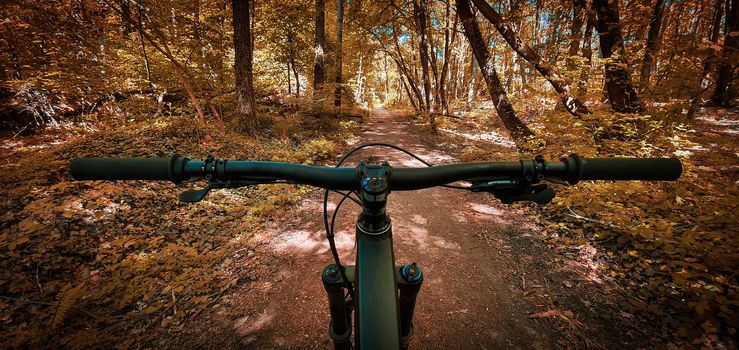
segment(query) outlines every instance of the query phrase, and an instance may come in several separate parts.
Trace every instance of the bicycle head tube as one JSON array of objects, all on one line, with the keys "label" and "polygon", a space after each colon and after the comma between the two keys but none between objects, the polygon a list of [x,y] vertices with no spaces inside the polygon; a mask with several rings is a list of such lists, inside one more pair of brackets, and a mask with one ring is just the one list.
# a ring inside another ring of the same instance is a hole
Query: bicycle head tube
[{"label": "bicycle head tube", "polygon": [[357,174],[359,181],[359,188],[358,192],[360,196],[362,204],[362,212],[359,217],[357,225],[359,229],[369,234],[380,234],[386,231],[390,225],[390,219],[386,212],[387,197],[390,192],[390,182],[392,170],[387,161],[382,164],[366,164],[363,160],[357,167]]}]

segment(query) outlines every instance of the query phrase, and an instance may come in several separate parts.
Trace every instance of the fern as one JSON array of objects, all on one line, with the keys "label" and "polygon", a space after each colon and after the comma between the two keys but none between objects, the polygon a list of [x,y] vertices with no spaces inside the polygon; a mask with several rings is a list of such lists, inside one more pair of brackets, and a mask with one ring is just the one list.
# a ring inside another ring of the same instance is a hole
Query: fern
[{"label": "fern", "polygon": [[81,285],[74,287],[69,283],[58,293],[57,297],[58,301],[51,327],[52,331],[55,331],[63,325],[65,320],[75,303],[83,296],[84,290],[83,286]]}]

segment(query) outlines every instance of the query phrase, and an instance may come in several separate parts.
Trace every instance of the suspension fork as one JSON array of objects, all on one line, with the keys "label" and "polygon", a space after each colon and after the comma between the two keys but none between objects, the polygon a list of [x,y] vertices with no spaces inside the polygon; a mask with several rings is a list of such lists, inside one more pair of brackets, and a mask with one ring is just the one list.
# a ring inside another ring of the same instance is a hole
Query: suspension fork
[{"label": "suspension fork", "polygon": [[[323,284],[327,294],[331,319],[329,326],[329,335],[332,340],[335,350],[345,350],[351,348],[353,300],[345,300],[346,289],[336,264],[329,264],[324,269],[322,275]],[[396,266],[395,272],[399,296],[400,332],[402,349],[406,349],[413,334],[413,319],[417,297],[422,285],[424,277],[421,268],[415,263]],[[354,265],[344,265],[345,273],[350,282],[356,286],[356,270]]]},{"label": "suspension fork", "polygon": [[[334,350],[347,350],[351,348],[351,308],[350,301],[345,300],[345,293],[344,282],[339,270],[339,267],[335,264],[330,264],[325,267],[322,274],[322,281],[328,298],[331,320],[329,324],[329,335],[334,345]],[[347,276],[348,279],[354,279]]]},{"label": "suspension fork", "polygon": [[[355,318],[357,326],[355,340],[356,347],[407,349],[413,330],[412,321],[417,295],[420,290],[423,278],[420,268],[414,263],[395,267],[392,240],[391,220],[386,211],[387,198],[390,193],[390,184],[392,169],[386,161],[381,165],[368,165],[362,160],[357,167],[357,175],[361,184],[357,192],[362,203],[362,211],[357,220],[357,243],[356,266],[339,266],[330,263],[324,270],[322,276],[329,303],[331,318],[329,333],[336,350],[348,349],[351,345],[351,323],[352,303],[358,305]],[[355,286],[355,294],[351,298],[358,298],[347,303],[344,298],[344,286],[350,283]],[[344,281],[340,269],[345,270],[343,275],[350,281]]]},{"label": "suspension fork", "polygon": [[420,267],[415,262],[396,268],[399,293],[399,306],[401,334],[401,349],[408,349],[408,344],[413,334],[413,326],[412,322],[416,303],[417,296],[421,288],[423,280],[423,275]]}]

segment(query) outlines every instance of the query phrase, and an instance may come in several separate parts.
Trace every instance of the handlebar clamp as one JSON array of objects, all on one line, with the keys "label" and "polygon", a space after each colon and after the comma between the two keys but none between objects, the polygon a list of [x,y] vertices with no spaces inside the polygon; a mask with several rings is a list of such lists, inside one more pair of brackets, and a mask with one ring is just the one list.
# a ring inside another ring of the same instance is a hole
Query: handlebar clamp
[{"label": "handlebar clamp", "polygon": [[545,174],[548,169],[547,164],[542,155],[538,155],[532,160],[520,160],[522,171],[520,186],[525,187],[531,184],[539,183],[545,179]]}]

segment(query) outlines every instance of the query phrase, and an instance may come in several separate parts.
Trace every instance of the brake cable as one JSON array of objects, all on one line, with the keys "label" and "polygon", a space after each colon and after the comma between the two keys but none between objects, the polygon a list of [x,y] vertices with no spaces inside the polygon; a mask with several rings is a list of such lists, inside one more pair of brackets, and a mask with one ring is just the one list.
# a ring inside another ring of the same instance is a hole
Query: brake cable
[{"label": "brake cable", "polygon": [[[339,191],[326,189],[324,193],[323,209],[324,225],[326,231],[326,235],[335,264],[338,266],[340,274],[350,295],[354,298],[354,292],[353,287],[346,276],[344,267],[340,262],[340,258],[337,251],[334,236],[335,221],[340,208],[347,198],[361,206],[361,202],[351,196],[356,191],[350,191],[346,193]],[[391,148],[404,153],[409,156],[417,160],[428,167],[433,167],[433,165],[418,156],[403,148],[395,145],[384,143],[369,143],[357,146],[345,153],[335,166],[337,168],[341,166],[351,155],[365,148],[376,146]],[[328,214],[328,198],[330,190],[343,196],[336,206],[329,225]],[[468,186],[445,185],[440,186],[454,189],[473,190]]]}]

